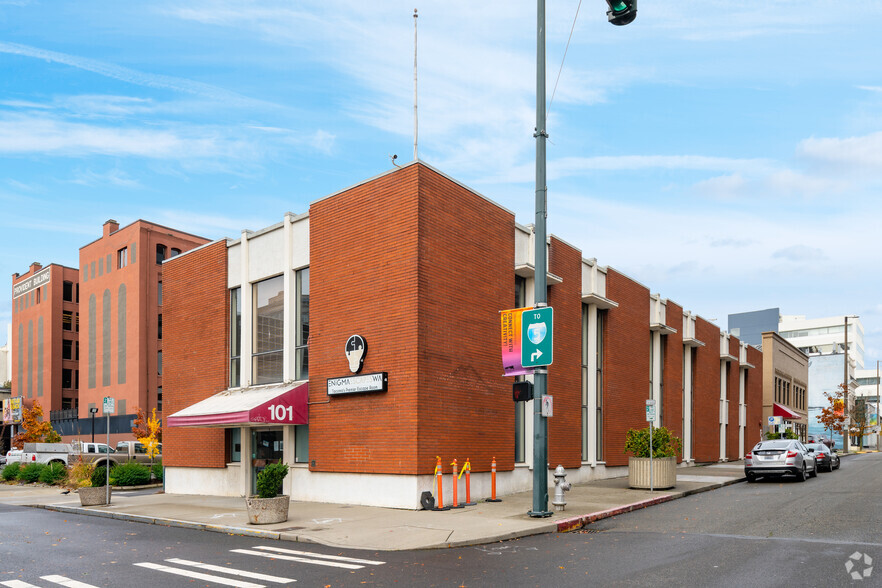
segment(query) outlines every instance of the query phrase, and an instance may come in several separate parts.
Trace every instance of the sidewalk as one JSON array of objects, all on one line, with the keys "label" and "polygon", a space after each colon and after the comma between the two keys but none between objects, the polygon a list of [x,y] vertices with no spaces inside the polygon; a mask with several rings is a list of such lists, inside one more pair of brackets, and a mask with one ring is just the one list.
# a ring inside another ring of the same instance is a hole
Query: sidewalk
[{"label": "sidewalk", "polygon": [[415,511],[337,504],[291,502],[288,522],[256,526],[248,524],[243,497],[190,496],[114,490],[110,506],[82,507],[76,494],[61,495],[57,488],[0,485],[0,502],[73,513],[195,529],[357,549],[382,550],[424,549],[473,545],[545,533],[569,531],[601,519],[735,483],[744,480],[743,461],[679,468],[675,489],[653,492],[629,489],[627,477],[608,479],[575,486],[566,496],[567,508],[547,518],[532,518],[526,514],[532,507],[532,491],[505,496],[497,503],[480,502],[476,505],[448,511]]}]

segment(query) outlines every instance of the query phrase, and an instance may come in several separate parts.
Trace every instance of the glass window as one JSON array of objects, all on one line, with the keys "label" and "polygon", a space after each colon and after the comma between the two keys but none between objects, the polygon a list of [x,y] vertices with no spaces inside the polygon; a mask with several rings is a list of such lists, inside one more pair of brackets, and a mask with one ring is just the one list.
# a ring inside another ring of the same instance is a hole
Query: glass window
[{"label": "glass window", "polygon": [[66,331],[73,331],[73,311],[62,311],[62,329]]},{"label": "glass window", "polygon": [[163,337],[163,332],[162,328],[163,328],[162,314],[158,314],[157,325],[158,330],[157,334],[157,338],[161,340]]},{"label": "glass window", "polygon": [[299,380],[308,379],[308,356],[309,334],[309,298],[310,292],[309,267],[298,271],[296,275],[297,327],[295,347],[296,356],[295,379]]},{"label": "glass window", "polygon": [[295,425],[295,463],[308,463],[309,459],[309,425]]},{"label": "glass window", "polygon": [[170,257],[175,257],[181,254],[181,249],[177,248],[171,248]]},{"label": "glass window", "polygon": [[228,463],[241,462],[241,428],[227,428],[225,432],[227,452],[227,459]]},{"label": "glass window", "polygon": [[156,244],[156,263],[160,264],[165,260],[166,256],[167,249],[165,245],[161,244]]},{"label": "glass window", "polygon": [[163,282],[159,281],[157,286],[158,300],[158,305],[162,306],[163,302]]},{"label": "glass window", "polygon": [[596,346],[596,411],[595,415],[596,457],[597,461],[603,461],[604,457],[603,452],[603,400],[604,396],[603,392],[604,386],[603,369],[604,347],[604,325],[607,310],[598,310],[597,315]]},{"label": "glass window", "polygon": [[241,387],[241,288],[235,288],[230,291],[230,387]]},{"label": "glass window", "polygon": [[63,300],[65,301],[74,302],[74,286],[73,282],[67,281],[63,281]]},{"label": "glass window", "polygon": [[117,265],[119,269],[126,267],[128,263],[128,251],[127,246],[123,248],[118,250],[117,255]]},{"label": "glass window", "polygon": [[62,368],[62,389],[71,389],[73,382],[73,370],[66,368]]},{"label": "glass window", "polygon": [[162,412],[163,408],[163,389],[161,386],[157,388],[157,410],[158,412]]},{"label": "glass window", "polygon": [[256,385],[281,382],[283,378],[284,314],[284,281],[282,275],[254,284],[254,289],[252,381]]},{"label": "glass window", "polygon": [[160,349],[157,353],[157,373],[158,375],[162,375],[162,352]]}]

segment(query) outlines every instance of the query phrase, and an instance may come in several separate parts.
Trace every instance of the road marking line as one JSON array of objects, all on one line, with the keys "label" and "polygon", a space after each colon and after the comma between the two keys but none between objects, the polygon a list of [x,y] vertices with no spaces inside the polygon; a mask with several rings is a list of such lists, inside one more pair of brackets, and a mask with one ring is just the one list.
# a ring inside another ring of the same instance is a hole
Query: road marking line
[{"label": "road marking line", "polygon": [[149,562],[140,562],[133,565],[191,578],[203,580],[237,588],[265,588],[264,585],[229,579],[218,576],[180,569]]},{"label": "road marking line", "polygon": [[174,558],[164,560],[176,564],[194,567],[211,571],[222,572],[233,575],[282,584],[294,582],[297,580],[288,578],[233,569],[225,567],[187,560]]},{"label": "road marking line", "polygon": [[64,586],[68,588],[96,588],[95,586],[81,582],[59,575],[48,575],[46,576],[42,576],[41,579]]},{"label": "road marking line", "polygon": [[271,546],[257,546],[253,549],[269,550],[292,555],[299,555],[324,559],[371,565],[382,565],[386,562],[381,561],[353,558],[331,555],[326,555],[312,552],[292,550],[288,549]]},{"label": "road marking line", "polygon": [[12,580],[8,581],[0,582],[0,585],[5,586],[9,588],[40,588],[36,586],[19,580]]},{"label": "road marking line", "polygon": [[363,568],[365,566],[322,560],[318,560],[275,553],[269,553],[257,551],[253,551],[244,549],[233,549],[231,552],[281,560],[335,567],[354,570]]}]

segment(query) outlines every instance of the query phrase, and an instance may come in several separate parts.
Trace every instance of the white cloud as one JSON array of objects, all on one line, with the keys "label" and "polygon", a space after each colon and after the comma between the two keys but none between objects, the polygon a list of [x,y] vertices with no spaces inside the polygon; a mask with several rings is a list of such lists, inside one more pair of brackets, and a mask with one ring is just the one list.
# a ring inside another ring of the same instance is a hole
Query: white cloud
[{"label": "white cloud", "polygon": [[797,154],[817,164],[834,166],[838,168],[859,168],[882,175],[882,132],[876,132],[861,136],[842,138],[811,138],[801,141],[797,148]]},{"label": "white cloud", "polygon": [[774,251],[771,258],[782,259],[792,262],[821,262],[826,260],[826,256],[821,249],[804,245],[795,245]]},{"label": "white cloud", "polygon": [[100,185],[109,185],[124,188],[143,188],[142,184],[138,181],[131,178],[123,171],[118,169],[114,169],[103,173],[95,172],[91,170],[81,171],[77,172],[74,179],[70,180],[71,183],[92,187]]}]

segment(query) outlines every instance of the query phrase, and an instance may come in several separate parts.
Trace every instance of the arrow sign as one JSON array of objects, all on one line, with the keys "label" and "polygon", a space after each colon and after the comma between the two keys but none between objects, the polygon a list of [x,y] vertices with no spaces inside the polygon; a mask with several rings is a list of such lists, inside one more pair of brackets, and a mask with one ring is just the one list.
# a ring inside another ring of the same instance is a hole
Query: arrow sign
[{"label": "arrow sign", "polygon": [[541,307],[532,309],[524,309],[521,315],[521,358],[523,367],[537,367],[550,365],[553,361],[553,307]]}]

